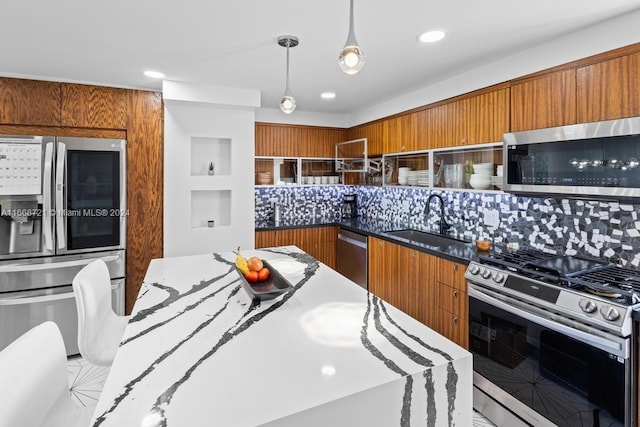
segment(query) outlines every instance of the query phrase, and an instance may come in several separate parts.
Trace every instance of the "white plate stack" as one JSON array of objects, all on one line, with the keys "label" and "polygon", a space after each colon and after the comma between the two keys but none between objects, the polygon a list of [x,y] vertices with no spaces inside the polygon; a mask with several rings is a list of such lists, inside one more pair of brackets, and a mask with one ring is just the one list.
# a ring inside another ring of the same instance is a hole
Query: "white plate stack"
[{"label": "white plate stack", "polygon": [[408,185],[415,186],[417,185],[418,179],[418,171],[415,171],[413,170],[408,172],[408,177],[407,179]]},{"label": "white plate stack", "polygon": [[417,185],[420,186],[428,186],[429,184],[429,170],[427,169],[425,170],[418,170],[417,173]]},{"label": "white plate stack", "polygon": [[411,167],[400,167],[398,170],[398,184],[401,185],[407,185],[408,181],[409,172],[411,171]]}]

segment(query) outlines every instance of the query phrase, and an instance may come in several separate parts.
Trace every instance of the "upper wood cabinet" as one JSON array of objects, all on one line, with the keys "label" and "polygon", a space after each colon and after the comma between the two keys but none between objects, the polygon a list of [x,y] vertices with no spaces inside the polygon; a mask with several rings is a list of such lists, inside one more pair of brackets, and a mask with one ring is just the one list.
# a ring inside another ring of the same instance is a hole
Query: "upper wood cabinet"
[{"label": "upper wood cabinet", "polygon": [[62,126],[98,128],[117,129],[127,129],[127,90],[123,89],[106,87],[63,83],[62,88],[61,106],[62,110]]},{"label": "upper wood cabinet", "polygon": [[382,121],[383,133],[383,153],[390,153],[410,151],[414,151],[418,149],[418,113],[410,113]]},{"label": "upper wood cabinet", "polygon": [[467,99],[467,115],[466,144],[474,144],[495,142],[503,140],[503,134],[509,131],[509,88],[505,87],[471,97]]},{"label": "upper wood cabinet", "polygon": [[640,53],[635,53],[577,68],[577,119],[579,123],[615,119],[640,115]]},{"label": "upper wood cabinet", "polygon": [[346,140],[347,136],[346,130],[341,128],[330,128],[310,126],[289,125],[266,123],[255,123],[255,156],[264,156],[303,157],[335,157],[335,144]]},{"label": "upper wood cabinet", "polygon": [[536,129],[574,124],[576,123],[576,73],[574,69],[560,71],[529,79],[512,83],[511,90],[511,131],[515,132]]},{"label": "upper wood cabinet", "polygon": [[52,82],[5,78],[0,78],[0,123],[5,124],[27,125],[60,126],[60,105],[61,83]]},{"label": "upper wood cabinet", "polygon": [[501,141],[504,133],[509,131],[509,90],[507,86],[476,95],[449,101],[421,111],[417,113],[417,149],[423,149],[440,148],[482,143]]},{"label": "upper wood cabinet", "polygon": [[368,143],[367,151],[369,157],[379,156],[384,153],[383,141],[384,139],[384,121],[377,121],[348,129],[346,139],[349,140],[353,140],[361,138],[367,138],[367,145]]}]

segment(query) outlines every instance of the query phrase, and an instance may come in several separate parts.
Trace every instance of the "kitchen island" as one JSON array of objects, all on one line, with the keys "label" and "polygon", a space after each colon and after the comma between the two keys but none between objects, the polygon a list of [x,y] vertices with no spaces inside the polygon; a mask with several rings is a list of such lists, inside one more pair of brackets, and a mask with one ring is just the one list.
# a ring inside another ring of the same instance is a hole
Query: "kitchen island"
[{"label": "kitchen island", "polygon": [[256,255],[268,261],[293,285],[292,289],[274,299],[262,302],[249,298],[235,269],[233,252],[152,260],[94,415],[93,426],[356,426],[469,426],[472,422],[472,359],[471,354],[368,292],[295,247],[289,246],[245,252],[246,257]]}]

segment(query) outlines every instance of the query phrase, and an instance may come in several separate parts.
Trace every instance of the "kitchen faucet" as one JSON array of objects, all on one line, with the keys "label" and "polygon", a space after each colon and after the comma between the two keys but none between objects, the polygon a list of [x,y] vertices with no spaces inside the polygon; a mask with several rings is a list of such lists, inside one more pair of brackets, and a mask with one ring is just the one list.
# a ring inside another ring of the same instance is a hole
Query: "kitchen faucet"
[{"label": "kitchen faucet", "polygon": [[440,212],[439,233],[444,234],[446,230],[450,229],[451,227],[446,221],[444,212],[445,206],[443,198],[437,194],[431,194],[428,198],[426,202],[424,210],[424,214],[427,215],[430,213],[430,203],[433,198],[437,198],[440,202],[441,211]]}]

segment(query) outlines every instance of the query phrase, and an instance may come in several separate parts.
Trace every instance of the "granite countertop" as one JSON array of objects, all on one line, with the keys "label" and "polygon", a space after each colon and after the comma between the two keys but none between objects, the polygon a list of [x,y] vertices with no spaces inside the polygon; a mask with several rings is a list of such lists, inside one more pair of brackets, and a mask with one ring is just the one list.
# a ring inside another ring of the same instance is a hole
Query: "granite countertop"
[{"label": "granite countertop", "polygon": [[[387,221],[362,217],[351,218],[331,217],[319,217],[315,218],[301,218],[279,221],[276,225],[275,221],[260,221],[255,224],[255,231],[266,231],[284,229],[326,226],[337,226],[358,233],[386,240],[451,260],[452,261],[467,264],[472,261],[478,261],[479,256],[489,256],[493,253],[507,251],[506,247],[493,245],[491,251],[485,252],[477,250],[474,243],[465,243],[452,240],[445,245],[428,245],[415,242],[388,234],[388,231],[413,228],[407,224],[393,223]],[[421,230],[431,232],[433,230]]]},{"label": "granite countertop", "polygon": [[259,302],[249,297],[233,264],[235,256],[232,252],[152,260],[117,354],[94,414],[94,426],[325,426],[347,426],[472,425],[472,357],[470,353],[365,290],[293,246],[244,252],[245,257],[256,255],[269,261],[294,287],[273,300]]}]

